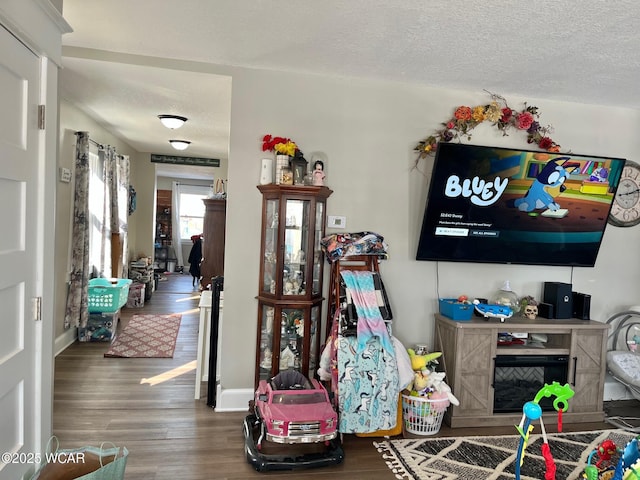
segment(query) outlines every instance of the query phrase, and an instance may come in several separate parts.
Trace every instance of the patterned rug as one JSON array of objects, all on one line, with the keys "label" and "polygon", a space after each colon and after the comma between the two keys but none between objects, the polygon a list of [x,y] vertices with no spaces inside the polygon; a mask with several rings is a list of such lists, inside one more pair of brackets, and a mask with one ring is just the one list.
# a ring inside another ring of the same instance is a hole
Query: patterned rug
[{"label": "patterned rug", "polygon": [[[515,458],[520,437],[516,435],[507,436],[451,437],[441,437],[426,439],[404,439],[373,442],[389,467],[398,479],[422,480],[511,480],[515,478]],[[550,449],[556,464],[556,480],[573,480],[581,478],[590,454],[603,440],[612,439],[619,448],[624,448],[629,441],[635,437],[632,433],[621,430],[606,430],[600,431],[548,434]],[[542,436],[534,432],[529,439],[520,473],[521,480],[541,480],[545,478],[545,463],[541,454]],[[538,424],[535,431],[539,432]]]},{"label": "patterned rug", "polygon": [[109,357],[134,358],[172,358],[181,321],[181,314],[162,315],[148,314],[135,314],[129,321],[123,331],[116,338],[104,356]]}]

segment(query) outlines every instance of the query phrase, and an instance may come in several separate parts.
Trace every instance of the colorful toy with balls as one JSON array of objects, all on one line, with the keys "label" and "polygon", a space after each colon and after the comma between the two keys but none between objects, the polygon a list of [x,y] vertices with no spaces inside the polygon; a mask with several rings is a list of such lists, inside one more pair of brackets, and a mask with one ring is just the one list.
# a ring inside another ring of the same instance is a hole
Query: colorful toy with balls
[{"label": "colorful toy with balls", "polygon": [[543,439],[543,443],[541,448],[546,470],[544,480],[556,480],[556,465],[550,449],[546,432],[542,418],[542,409],[539,404],[540,400],[544,397],[556,397],[553,402],[553,407],[558,413],[558,431],[562,432],[562,412],[568,408],[568,401],[575,393],[568,384],[562,385],[554,381],[551,385],[546,384],[538,392],[533,401],[525,403],[523,407],[523,416],[520,422],[516,427],[521,437],[516,455],[515,470],[515,479],[520,480],[520,469],[524,461],[525,450],[529,439],[530,434],[533,430],[532,421],[539,420]]}]

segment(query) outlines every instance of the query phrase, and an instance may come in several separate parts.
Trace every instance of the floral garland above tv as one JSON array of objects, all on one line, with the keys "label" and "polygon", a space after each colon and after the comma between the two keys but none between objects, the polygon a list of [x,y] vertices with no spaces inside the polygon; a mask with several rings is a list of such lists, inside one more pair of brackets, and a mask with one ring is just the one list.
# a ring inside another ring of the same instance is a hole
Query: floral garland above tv
[{"label": "floral garland above tv", "polygon": [[542,127],[538,121],[539,115],[538,106],[528,106],[525,101],[523,110],[518,111],[511,108],[504,97],[489,92],[492,101],[488,104],[471,107],[467,106],[458,106],[455,110],[452,118],[443,124],[442,128],[418,143],[414,150],[419,153],[416,163],[421,159],[434,154],[438,142],[450,142],[464,138],[471,139],[471,132],[475,127],[484,122],[490,122],[502,132],[505,137],[511,129],[526,131],[528,143],[537,145],[540,149],[550,152],[560,152],[560,146],[547,135],[554,130],[550,125]]}]

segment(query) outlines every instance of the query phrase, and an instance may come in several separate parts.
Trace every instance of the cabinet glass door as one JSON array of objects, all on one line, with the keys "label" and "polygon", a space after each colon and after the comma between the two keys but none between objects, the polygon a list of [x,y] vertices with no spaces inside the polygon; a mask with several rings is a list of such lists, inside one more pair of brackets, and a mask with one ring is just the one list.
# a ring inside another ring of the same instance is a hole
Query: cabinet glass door
[{"label": "cabinet glass door", "polygon": [[304,310],[293,308],[284,308],[282,311],[280,331],[279,371],[290,369],[300,370],[302,365],[302,359],[304,356],[304,351],[305,319]]},{"label": "cabinet glass door", "polygon": [[274,337],[273,333],[275,308],[271,306],[262,305],[261,320],[261,327],[259,349],[260,349],[259,358],[259,379],[263,380],[271,378],[274,344],[273,346]]},{"label": "cabinet glass door", "polygon": [[309,370],[308,375],[310,378],[314,377],[317,369],[319,352],[318,351],[318,337],[320,325],[321,305],[312,306],[310,320],[310,335]]},{"label": "cabinet glass door", "polygon": [[321,282],[322,260],[322,254],[321,245],[322,233],[324,230],[324,202],[316,202],[316,212],[314,238],[314,246],[312,286],[312,295],[320,295],[322,287]]},{"label": "cabinet glass door", "polygon": [[263,275],[262,292],[276,294],[276,279],[277,253],[276,248],[278,244],[277,236],[279,223],[278,212],[279,201],[276,199],[271,199],[265,201],[265,209],[264,244]]},{"label": "cabinet glass door", "polygon": [[282,295],[304,295],[306,286],[305,283],[305,269],[307,253],[308,223],[310,202],[306,200],[298,200],[288,199],[286,202],[286,216],[284,246],[284,266],[282,290]]}]

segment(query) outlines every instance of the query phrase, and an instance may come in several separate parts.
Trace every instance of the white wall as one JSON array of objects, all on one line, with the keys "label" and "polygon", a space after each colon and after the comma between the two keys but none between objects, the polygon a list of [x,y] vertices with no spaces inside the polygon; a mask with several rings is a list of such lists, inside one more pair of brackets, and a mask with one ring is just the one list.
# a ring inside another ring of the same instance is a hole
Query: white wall
[{"label": "white wall", "polygon": [[[269,134],[291,137],[305,153],[321,150],[328,155],[326,183],[334,192],[327,202],[327,214],[347,216],[347,231],[373,230],[383,235],[389,245],[390,258],[381,268],[395,316],[394,329],[396,336],[408,346],[418,342],[432,344],[433,322],[438,296],[455,297],[464,293],[471,297],[488,297],[508,278],[517,294],[540,298],[543,281],[572,282],[576,290],[592,295],[592,318],[603,321],[613,313],[638,302],[640,280],[639,255],[640,228],[608,228],[596,268],[539,267],[421,262],[414,261],[431,166],[428,160],[419,164],[424,174],[414,168],[414,145],[448,120],[457,106],[483,104],[489,100],[481,85],[475,92],[431,88],[423,86],[238,69],[233,72],[233,85],[225,273],[225,314],[222,329],[222,389],[253,388],[256,336],[261,197],[256,187],[259,177],[262,135]],[[512,108],[521,109],[524,102],[539,106],[542,123],[555,126],[554,139],[566,150],[586,154],[618,156],[636,160],[640,147],[636,131],[640,125],[638,111],[509,96],[509,92],[498,92],[506,97]],[[472,143],[526,148],[526,139],[515,132],[504,138],[495,128],[482,126],[473,134]]]}]

